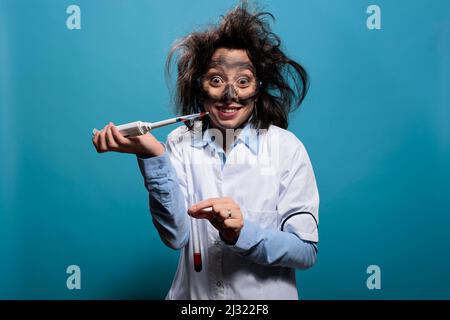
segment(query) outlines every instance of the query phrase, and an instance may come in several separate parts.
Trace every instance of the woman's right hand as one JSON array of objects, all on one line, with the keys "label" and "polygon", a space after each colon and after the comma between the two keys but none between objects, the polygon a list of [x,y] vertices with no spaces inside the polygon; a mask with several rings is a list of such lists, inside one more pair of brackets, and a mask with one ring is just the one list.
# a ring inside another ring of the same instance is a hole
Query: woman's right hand
[{"label": "woman's right hand", "polygon": [[135,137],[125,138],[114,125],[113,123],[109,123],[100,131],[96,132],[92,140],[97,152],[100,153],[111,151],[135,154],[143,156],[159,156],[163,154],[165,150],[164,146],[150,133]]}]

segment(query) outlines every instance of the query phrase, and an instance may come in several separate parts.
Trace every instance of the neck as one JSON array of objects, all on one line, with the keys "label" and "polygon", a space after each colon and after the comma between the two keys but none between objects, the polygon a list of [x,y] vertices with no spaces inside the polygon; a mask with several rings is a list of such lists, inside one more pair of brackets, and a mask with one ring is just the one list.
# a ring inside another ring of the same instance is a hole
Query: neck
[{"label": "neck", "polygon": [[[210,122],[211,129],[212,128],[218,129],[221,133],[223,138],[222,141],[222,147],[225,153],[228,153],[228,150],[232,143],[234,142],[233,139],[227,139],[226,128],[219,127]],[[235,128],[231,128],[227,130],[232,130],[243,129],[243,128],[248,122],[248,120],[247,120],[239,126]],[[230,135],[233,136],[234,138],[234,135]]]}]

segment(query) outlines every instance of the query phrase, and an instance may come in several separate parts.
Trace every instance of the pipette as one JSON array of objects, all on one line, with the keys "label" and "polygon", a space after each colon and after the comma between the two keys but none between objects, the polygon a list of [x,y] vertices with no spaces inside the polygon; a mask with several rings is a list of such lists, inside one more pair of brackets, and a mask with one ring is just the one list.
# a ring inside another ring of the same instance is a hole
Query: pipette
[{"label": "pipette", "polygon": [[[128,138],[131,137],[142,135],[156,128],[162,127],[168,125],[179,122],[184,122],[199,118],[209,113],[208,111],[199,113],[177,117],[164,120],[152,123],[148,122],[137,121],[116,126],[116,127],[124,137]],[[93,128],[93,136],[100,130]]]}]

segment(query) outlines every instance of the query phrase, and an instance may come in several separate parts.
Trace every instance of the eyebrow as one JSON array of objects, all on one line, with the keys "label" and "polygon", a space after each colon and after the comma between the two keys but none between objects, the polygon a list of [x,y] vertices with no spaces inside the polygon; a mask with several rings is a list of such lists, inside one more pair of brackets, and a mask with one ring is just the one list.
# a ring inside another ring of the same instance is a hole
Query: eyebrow
[{"label": "eyebrow", "polygon": [[254,73],[255,71],[253,66],[251,63],[243,61],[239,61],[239,60],[230,62],[229,59],[225,59],[222,57],[220,57],[217,59],[212,60],[208,66],[208,68],[221,67],[223,66],[228,69],[237,68],[237,67],[241,69],[247,69]]}]

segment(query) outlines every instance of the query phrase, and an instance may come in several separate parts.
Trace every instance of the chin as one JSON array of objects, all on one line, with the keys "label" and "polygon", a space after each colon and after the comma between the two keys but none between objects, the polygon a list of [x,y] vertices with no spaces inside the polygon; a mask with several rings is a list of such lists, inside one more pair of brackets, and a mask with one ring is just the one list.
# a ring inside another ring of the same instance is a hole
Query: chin
[{"label": "chin", "polygon": [[227,129],[235,129],[239,127],[244,123],[245,123],[248,118],[244,118],[225,120],[221,119],[216,117],[213,122],[214,124],[220,128]]},{"label": "chin", "polygon": [[221,120],[217,121],[217,120],[213,122],[220,128],[227,129],[233,129],[237,127],[238,127],[238,121],[225,121]]},{"label": "chin", "polygon": [[209,114],[213,115],[212,119],[211,119],[214,125],[220,128],[225,129],[233,129],[237,128],[249,118],[250,114],[247,107],[245,106],[240,108],[235,113],[227,114],[221,113],[217,108],[213,107]]}]

